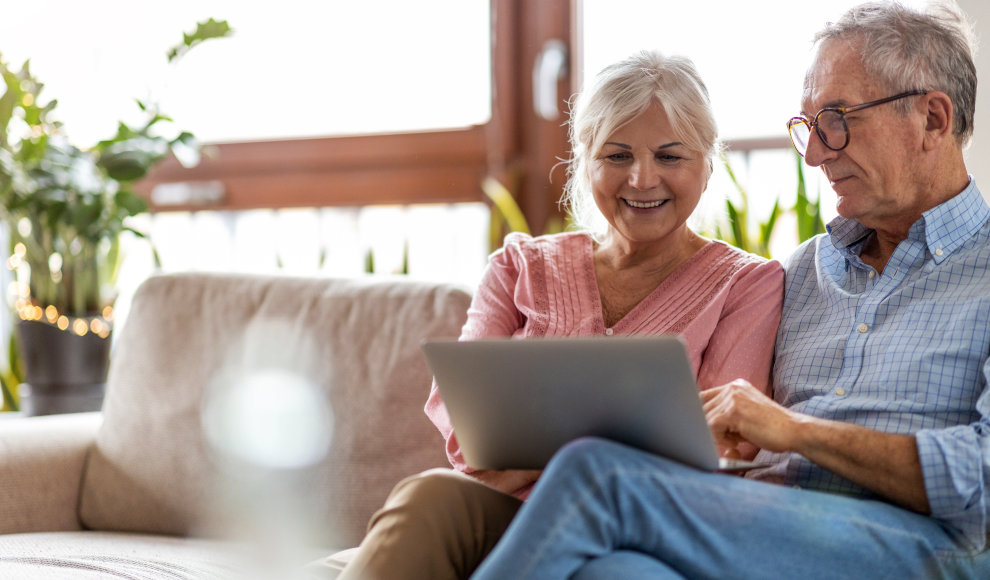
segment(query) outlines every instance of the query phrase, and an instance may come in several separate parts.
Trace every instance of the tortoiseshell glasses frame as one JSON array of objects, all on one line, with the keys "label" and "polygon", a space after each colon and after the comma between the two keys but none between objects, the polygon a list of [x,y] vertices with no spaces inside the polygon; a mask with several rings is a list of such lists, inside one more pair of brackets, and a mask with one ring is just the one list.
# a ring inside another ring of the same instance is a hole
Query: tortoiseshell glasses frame
[{"label": "tortoiseshell glasses frame", "polygon": [[916,95],[924,95],[927,91],[910,91],[882,99],[849,107],[830,107],[824,108],[817,113],[813,121],[809,121],[803,117],[794,117],[787,121],[787,127],[793,146],[803,158],[807,150],[810,140],[811,128],[815,130],[825,147],[834,151],[839,151],[845,148],[849,142],[849,132],[846,114]]}]

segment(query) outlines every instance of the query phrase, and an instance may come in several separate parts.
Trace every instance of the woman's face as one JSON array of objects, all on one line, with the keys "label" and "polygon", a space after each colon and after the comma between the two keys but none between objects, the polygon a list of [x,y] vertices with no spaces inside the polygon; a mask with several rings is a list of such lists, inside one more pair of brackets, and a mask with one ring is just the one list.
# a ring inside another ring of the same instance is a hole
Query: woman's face
[{"label": "woman's face", "polygon": [[686,227],[686,221],[697,205],[708,181],[707,160],[701,152],[690,150],[675,138],[666,114],[659,105],[655,105],[610,135],[602,149],[588,164],[592,190],[596,204],[611,226],[613,234],[617,234],[631,242],[644,243],[660,241],[673,232]]}]

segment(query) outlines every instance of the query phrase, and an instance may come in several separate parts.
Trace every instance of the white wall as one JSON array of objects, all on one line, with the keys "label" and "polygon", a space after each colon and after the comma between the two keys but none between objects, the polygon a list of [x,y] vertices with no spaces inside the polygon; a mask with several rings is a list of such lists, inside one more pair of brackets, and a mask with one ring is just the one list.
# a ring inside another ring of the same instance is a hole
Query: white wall
[{"label": "white wall", "polygon": [[990,3],[986,0],[956,0],[976,26],[977,35],[982,35],[980,47],[975,60],[978,77],[978,87],[974,138],[972,144],[966,153],[967,167],[969,171],[975,178],[984,196],[990,201]]}]

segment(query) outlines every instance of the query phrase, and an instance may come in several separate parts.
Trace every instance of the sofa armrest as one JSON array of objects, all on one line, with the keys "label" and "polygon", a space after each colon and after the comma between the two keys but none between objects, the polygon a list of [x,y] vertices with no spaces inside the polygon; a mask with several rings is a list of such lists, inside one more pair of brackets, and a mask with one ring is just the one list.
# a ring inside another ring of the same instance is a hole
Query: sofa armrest
[{"label": "sofa armrest", "polygon": [[0,419],[0,534],[32,532],[73,531],[82,529],[78,516],[78,508],[81,480],[87,455],[94,442],[102,420],[101,413],[82,413],[78,414],[25,418]]}]

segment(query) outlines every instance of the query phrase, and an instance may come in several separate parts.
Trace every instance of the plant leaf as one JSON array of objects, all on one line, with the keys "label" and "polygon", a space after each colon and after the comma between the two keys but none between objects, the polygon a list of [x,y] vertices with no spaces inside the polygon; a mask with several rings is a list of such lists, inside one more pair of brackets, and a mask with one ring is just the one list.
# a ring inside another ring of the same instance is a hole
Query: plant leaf
[{"label": "plant leaf", "polygon": [[142,198],[129,191],[121,190],[114,196],[114,200],[117,206],[126,210],[128,216],[133,216],[145,212],[148,208],[148,203]]},{"label": "plant leaf", "polygon": [[761,254],[765,257],[769,257],[769,244],[773,231],[775,225],[780,213],[780,201],[778,197],[766,222],[760,224],[760,244]]},{"label": "plant leaf", "polygon": [[124,231],[128,231],[132,233],[140,238],[144,239],[148,239],[149,237],[148,235],[140,231],[130,227],[126,226],[122,228]]},{"label": "plant leaf", "polygon": [[167,53],[168,62],[172,62],[177,59],[183,56],[195,46],[209,39],[229,36],[233,31],[226,20],[217,21],[211,18],[204,22],[197,23],[197,28],[195,32],[191,34],[184,33],[182,43],[170,49]]},{"label": "plant leaf", "polygon": [[731,227],[734,240],[733,245],[746,252],[750,252],[750,244],[745,232],[741,213],[731,201],[726,198],[726,208],[728,213]]},{"label": "plant leaf", "polygon": [[72,223],[81,235],[88,235],[91,227],[99,219],[103,209],[101,197],[94,197],[92,203],[86,204],[80,203],[76,205],[69,210],[72,219]]},{"label": "plant leaf", "polygon": [[516,232],[530,233],[529,225],[523,213],[510,192],[498,181],[491,177],[486,177],[482,183],[482,190],[499,210],[504,218],[511,231]]}]

